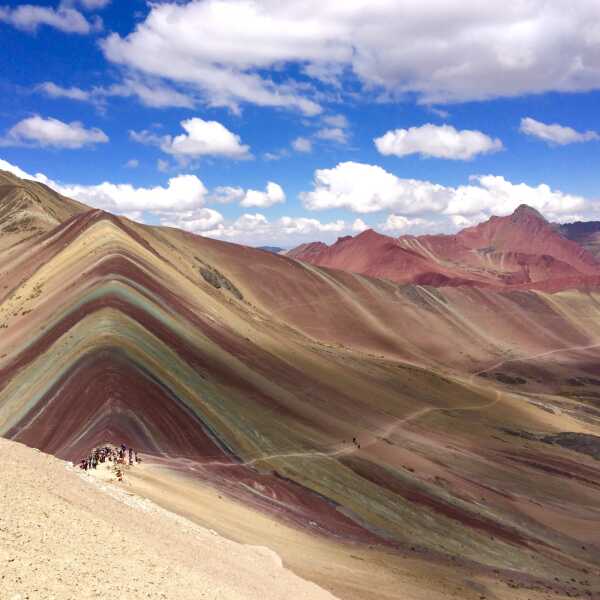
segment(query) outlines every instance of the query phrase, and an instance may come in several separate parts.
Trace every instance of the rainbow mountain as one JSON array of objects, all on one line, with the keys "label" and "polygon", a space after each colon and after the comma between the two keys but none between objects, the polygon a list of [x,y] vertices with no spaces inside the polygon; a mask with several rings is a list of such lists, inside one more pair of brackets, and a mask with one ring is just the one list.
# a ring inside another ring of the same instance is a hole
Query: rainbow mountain
[{"label": "rainbow mountain", "polygon": [[[61,197],[46,186],[0,172],[0,435],[74,462],[105,441],[123,441],[142,452],[155,477],[174,474],[188,486],[204,485],[270,523],[300,531],[339,547],[381,553],[382,586],[365,594],[366,581],[344,576],[344,565],[331,558],[329,579],[305,559],[289,559],[343,598],[391,598],[398,583],[397,566],[408,556],[421,570],[450,568],[457,581],[482,579],[460,597],[478,597],[487,584],[499,597],[518,598],[517,589],[586,593],[598,578],[600,502],[600,294],[596,288],[558,290],[502,289],[471,284],[440,287],[401,283],[309,264],[275,253],[200,237],[175,229],[142,225]],[[424,598],[450,597],[438,581]]]}]

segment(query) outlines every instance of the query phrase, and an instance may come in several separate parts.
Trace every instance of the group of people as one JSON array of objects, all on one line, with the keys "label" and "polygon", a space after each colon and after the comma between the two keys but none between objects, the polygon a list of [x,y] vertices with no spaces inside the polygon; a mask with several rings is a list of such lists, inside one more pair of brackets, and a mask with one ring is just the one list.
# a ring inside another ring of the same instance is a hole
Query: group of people
[{"label": "group of people", "polygon": [[96,469],[100,463],[111,462],[115,465],[124,464],[132,465],[141,461],[136,450],[123,444],[117,447],[106,446],[99,448],[95,448],[86,458],[82,458],[80,462],[80,468],[86,471],[89,469]]}]

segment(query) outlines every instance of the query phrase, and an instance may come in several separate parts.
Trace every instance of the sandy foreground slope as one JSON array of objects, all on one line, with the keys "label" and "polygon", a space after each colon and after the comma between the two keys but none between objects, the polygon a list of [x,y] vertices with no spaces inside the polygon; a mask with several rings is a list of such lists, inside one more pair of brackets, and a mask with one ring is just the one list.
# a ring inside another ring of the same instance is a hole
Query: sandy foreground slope
[{"label": "sandy foreground slope", "polygon": [[123,490],[77,472],[70,464],[20,444],[0,439],[0,598],[7,599],[127,598],[210,599],[333,599],[333,595],[298,577],[282,566],[279,558],[272,550],[235,543]]}]

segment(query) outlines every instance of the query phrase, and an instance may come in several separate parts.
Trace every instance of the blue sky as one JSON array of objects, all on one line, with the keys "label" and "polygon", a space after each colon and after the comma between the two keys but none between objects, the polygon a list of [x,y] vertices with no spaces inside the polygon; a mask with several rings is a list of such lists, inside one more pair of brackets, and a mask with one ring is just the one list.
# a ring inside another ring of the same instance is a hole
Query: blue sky
[{"label": "blue sky", "polygon": [[291,4],[268,0],[205,0],[147,3],[140,0],[57,0],[50,2],[0,4],[0,35],[4,52],[0,82],[0,167],[35,177],[84,202],[149,223],[173,225],[201,234],[243,243],[289,246],[316,239],[327,241],[371,227],[391,235],[453,231],[496,214],[509,214],[519,203],[530,203],[552,220],[599,219],[597,183],[600,118],[600,5],[583,0],[566,12],[560,0],[486,4],[473,0],[347,0],[300,0]]}]

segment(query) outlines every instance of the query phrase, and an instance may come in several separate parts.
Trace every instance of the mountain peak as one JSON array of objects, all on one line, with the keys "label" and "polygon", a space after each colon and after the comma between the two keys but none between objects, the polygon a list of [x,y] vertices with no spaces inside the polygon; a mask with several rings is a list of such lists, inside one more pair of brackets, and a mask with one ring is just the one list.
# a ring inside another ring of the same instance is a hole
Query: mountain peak
[{"label": "mountain peak", "polygon": [[546,222],[545,218],[539,211],[532,207],[526,204],[520,204],[511,215],[511,221],[516,222],[524,220],[528,220],[532,218]]},{"label": "mountain peak", "polygon": [[359,233],[355,236],[354,235],[354,239],[363,239],[378,238],[385,237],[384,235],[378,232],[371,228],[368,228]]}]

